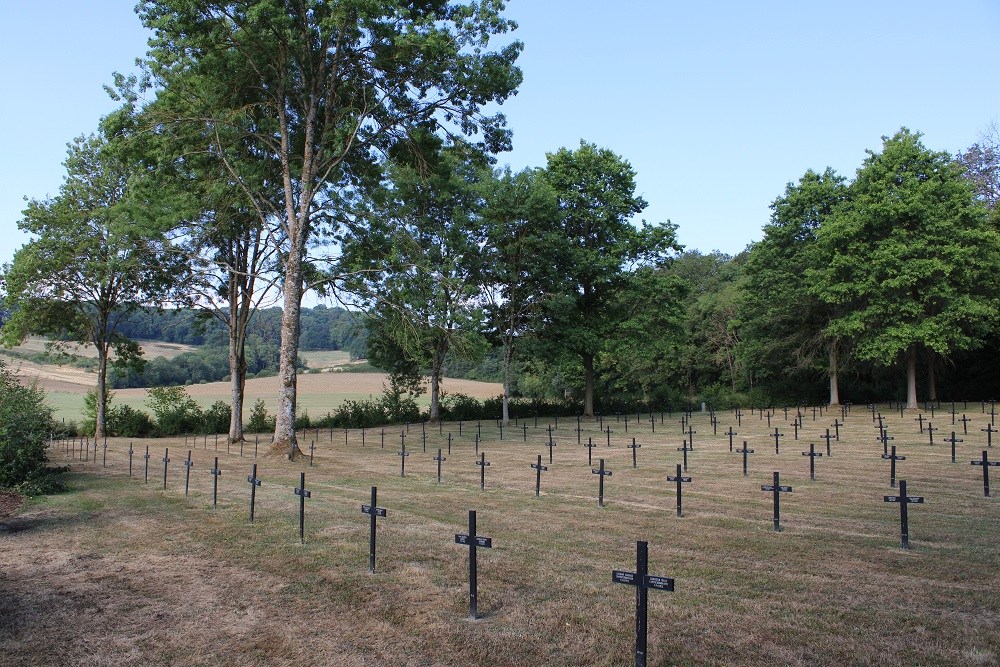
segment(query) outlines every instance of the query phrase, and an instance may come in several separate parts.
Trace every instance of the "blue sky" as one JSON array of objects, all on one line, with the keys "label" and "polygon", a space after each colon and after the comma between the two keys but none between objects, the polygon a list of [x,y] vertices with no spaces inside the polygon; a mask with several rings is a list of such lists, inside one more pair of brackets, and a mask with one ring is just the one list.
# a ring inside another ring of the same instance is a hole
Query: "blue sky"
[{"label": "blue sky", "polygon": [[[850,178],[869,150],[902,125],[924,133],[928,147],[955,152],[973,144],[990,124],[1000,120],[1000,93],[996,69],[1000,59],[1000,2],[959,0],[947,3],[918,0],[713,2],[550,0],[512,0],[506,13],[521,24],[516,36],[524,42],[524,85],[503,109],[514,132],[514,151],[499,157],[514,169],[544,165],[545,153],[586,140],[625,156],[637,171],[638,190],[650,204],[642,217],[652,222],[670,220],[678,225],[679,241],[689,248],[736,253],[761,236],[771,201],[808,169],[831,167]],[[41,198],[56,193],[62,178],[66,144],[75,136],[93,131],[99,116],[114,107],[102,89],[114,71],[129,71],[144,51],[147,36],[132,10],[135,0],[61,1],[30,3],[0,0],[0,86],[6,99],[0,115],[10,130],[0,168],[0,261],[6,262],[27,239],[15,229],[26,196]]]}]

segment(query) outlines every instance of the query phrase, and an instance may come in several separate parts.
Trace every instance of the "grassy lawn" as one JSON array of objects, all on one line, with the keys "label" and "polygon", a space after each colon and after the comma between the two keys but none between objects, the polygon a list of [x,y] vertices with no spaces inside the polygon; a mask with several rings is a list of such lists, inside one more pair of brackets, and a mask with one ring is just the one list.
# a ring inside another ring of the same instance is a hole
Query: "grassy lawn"
[{"label": "grassy lawn", "polygon": [[[983,495],[981,470],[968,465],[985,447],[986,416],[970,405],[969,435],[939,411],[935,446],[917,431],[914,412],[885,418],[900,454],[899,475],[927,504],[910,507],[910,551],[899,549],[899,506],[882,502],[892,491],[871,415],[856,407],[810,482],[807,451],[839,415],[807,416],[797,442],[780,412],[771,422],[785,433],[777,456],[764,419],[720,413],[716,436],[706,416],[695,413],[683,518],[675,516],[675,486],[665,480],[681,459],[678,414],[640,426],[611,421],[611,446],[594,421],[584,422],[581,441],[595,440],[591,467],[572,421],[560,420],[549,465],[546,426],[506,428],[501,442],[494,424],[483,425],[480,449],[487,456],[486,491],[480,491],[473,424],[428,427],[426,453],[419,425],[405,433],[406,477],[400,477],[400,427],[391,427],[362,431],[301,433],[301,443],[317,442],[314,464],[259,452],[256,522],[247,524],[252,444],[242,452],[215,452],[213,439],[193,445],[190,495],[184,496],[185,440],[134,441],[133,478],[128,478],[128,440],[109,440],[107,467],[54,447],[53,460],[72,463],[71,493],[29,501],[0,531],[0,664],[633,665],[634,590],[611,582],[612,569],[635,570],[635,540],[649,540],[650,573],[676,578],[676,592],[649,594],[649,664],[992,665],[1000,659],[998,583],[1000,506]],[[479,551],[479,620],[468,621],[467,549],[454,544],[454,533],[466,532],[468,509],[478,510],[479,533],[493,538],[494,549]],[[388,517],[378,520],[378,573],[367,572],[368,518],[359,510],[375,484]],[[771,494],[760,490],[775,469],[794,491],[782,496],[782,533],[772,532]],[[306,544],[297,544],[298,472],[307,472]],[[724,432],[731,426],[753,449],[746,478]],[[597,507],[597,458],[614,472],[606,481],[606,507]],[[955,465],[942,438],[954,428],[963,439]],[[221,469],[218,510],[213,511],[211,466],[216,455]],[[452,433],[440,485],[432,457]],[[542,496],[534,497],[535,455],[543,454]],[[167,488],[163,490],[163,449],[170,448]],[[149,483],[143,483],[143,453],[150,446]],[[640,445],[635,469],[627,446],[634,436]]]}]

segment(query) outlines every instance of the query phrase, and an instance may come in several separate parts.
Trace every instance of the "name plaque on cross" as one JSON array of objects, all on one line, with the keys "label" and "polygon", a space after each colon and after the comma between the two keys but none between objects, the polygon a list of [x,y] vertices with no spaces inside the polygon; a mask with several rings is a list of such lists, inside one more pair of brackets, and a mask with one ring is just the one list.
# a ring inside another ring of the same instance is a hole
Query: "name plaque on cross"
[{"label": "name plaque on cross", "polygon": [[906,480],[900,480],[899,484],[900,494],[896,496],[884,496],[884,502],[889,503],[899,503],[900,509],[901,548],[906,549],[910,549],[908,529],[908,504],[924,504],[924,497],[914,496],[908,496],[906,490]]},{"label": "name plaque on cross", "polygon": [[375,574],[376,540],[376,517],[387,517],[387,509],[377,506],[377,487],[373,486],[371,489],[371,500],[369,505],[361,504],[361,512],[370,516],[369,564],[369,569],[371,574]]},{"label": "name plaque on cross", "polygon": [[478,618],[477,567],[477,548],[492,548],[492,538],[477,535],[476,516],[475,510],[469,510],[469,534],[455,534],[455,543],[469,546],[469,573],[470,595],[470,618],[474,619]]},{"label": "name plaque on cross", "polygon": [[617,570],[612,570],[612,582],[636,587],[636,628],[635,661],[636,667],[645,667],[647,663],[648,589],[671,592],[675,590],[675,583],[673,578],[648,575],[648,543],[644,541],[637,541],[636,572]]}]

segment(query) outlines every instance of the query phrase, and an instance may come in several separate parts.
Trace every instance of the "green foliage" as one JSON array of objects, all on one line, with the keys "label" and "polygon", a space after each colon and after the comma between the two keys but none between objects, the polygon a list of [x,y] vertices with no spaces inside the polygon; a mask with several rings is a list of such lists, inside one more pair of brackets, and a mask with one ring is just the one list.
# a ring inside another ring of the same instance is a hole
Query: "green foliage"
[{"label": "green foliage", "polygon": [[253,433],[261,433],[273,430],[275,426],[275,418],[269,415],[264,400],[259,398],[255,402],[250,412],[249,420],[246,426],[247,431]]},{"label": "green foliage", "polygon": [[153,435],[156,431],[156,425],[148,413],[125,404],[120,404],[111,407],[107,414],[107,427],[109,435],[115,437],[147,437]]},{"label": "green foliage", "polygon": [[0,488],[10,488],[27,495],[39,495],[64,490],[66,485],[55,476],[66,469],[47,467],[46,441],[53,427],[50,409],[44,405],[44,393],[35,387],[23,387],[8,369],[0,363]]},{"label": "green foliage", "polygon": [[[149,397],[147,404],[152,410],[156,420],[156,433],[160,436],[170,436],[204,432],[204,418],[201,410],[197,404],[181,386],[152,388],[147,391]],[[228,418],[225,427],[220,432],[228,432]]]},{"label": "green foliage", "polygon": [[205,433],[227,433],[229,430],[232,412],[231,407],[228,403],[220,400],[215,402],[207,409],[202,412],[202,428]]}]

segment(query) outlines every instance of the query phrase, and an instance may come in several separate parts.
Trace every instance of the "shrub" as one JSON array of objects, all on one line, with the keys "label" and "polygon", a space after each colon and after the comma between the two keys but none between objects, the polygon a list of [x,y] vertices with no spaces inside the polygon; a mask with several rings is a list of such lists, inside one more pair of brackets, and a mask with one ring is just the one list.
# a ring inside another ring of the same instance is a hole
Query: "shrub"
[{"label": "shrub", "polygon": [[37,495],[64,490],[66,485],[55,477],[59,474],[67,469],[47,467],[46,440],[53,426],[51,411],[44,403],[44,393],[36,387],[23,387],[4,365],[0,362],[0,487],[11,488],[27,495]]},{"label": "shrub", "polygon": [[268,415],[265,403],[263,399],[257,399],[252,407],[249,421],[246,426],[246,431],[253,433],[263,433],[275,430],[275,418]]},{"label": "shrub", "polygon": [[231,406],[226,402],[219,400],[212,404],[203,414],[203,430],[207,433],[228,433],[231,419]]},{"label": "shrub", "polygon": [[148,413],[123,404],[112,407],[107,414],[107,428],[109,435],[119,437],[146,437],[155,432],[156,425]]},{"label": "shrub", "polygon": [[147,403],[154,413],[157,422],[156,433],[161,436],[170,436],[188,433],[196,433],[203,430],[204,415],[199,407],[182,386],[152,388],[148,390],[149,399]]}]

